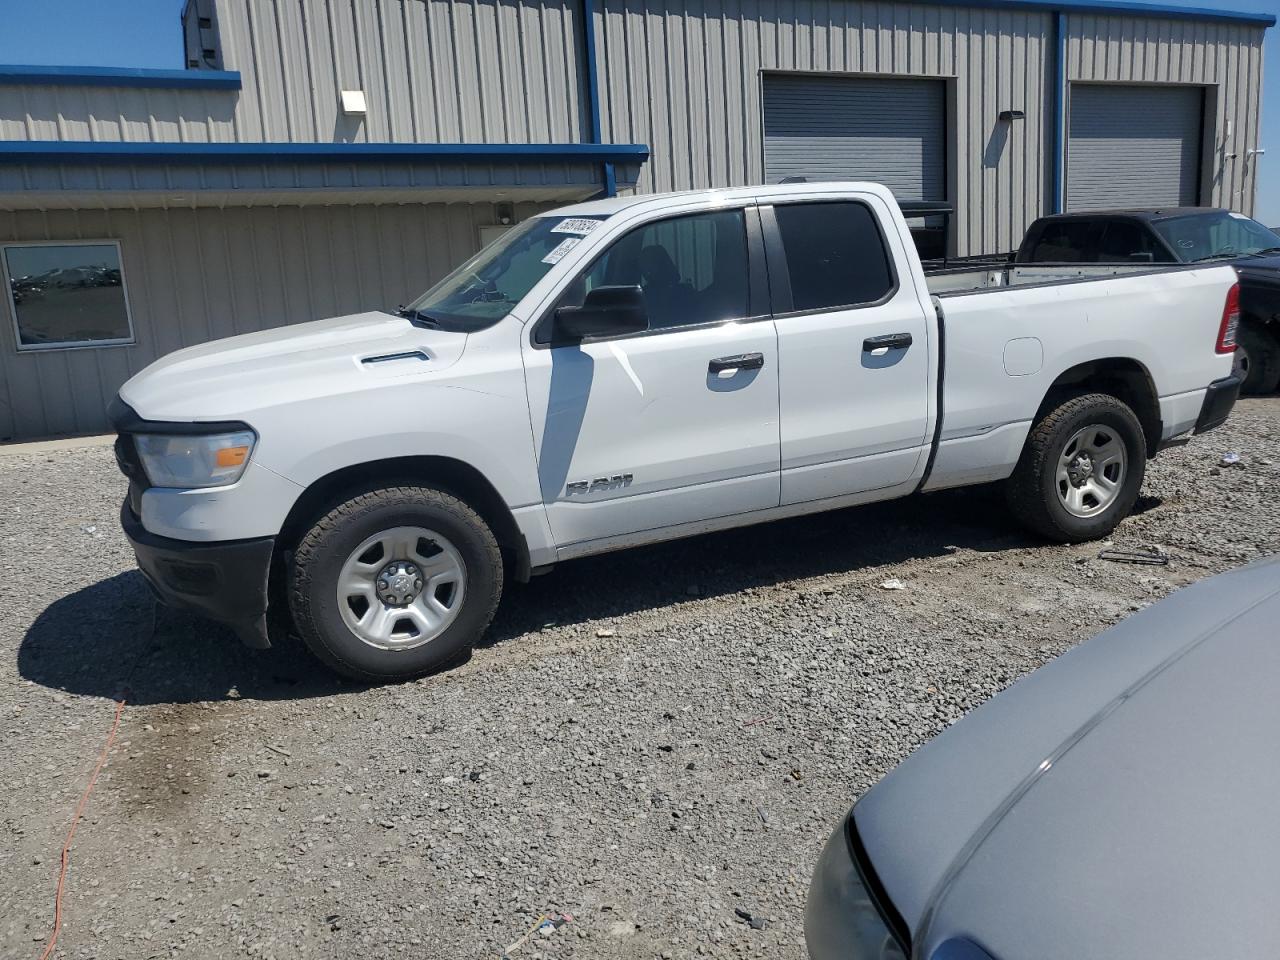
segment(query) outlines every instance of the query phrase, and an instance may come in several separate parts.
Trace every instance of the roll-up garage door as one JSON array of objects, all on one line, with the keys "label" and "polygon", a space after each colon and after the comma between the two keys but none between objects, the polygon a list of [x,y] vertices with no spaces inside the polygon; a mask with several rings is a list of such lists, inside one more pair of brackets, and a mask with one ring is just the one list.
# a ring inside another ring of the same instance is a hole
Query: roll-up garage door
[{"label": "roll-up garage door", "polygon": [[1065,209],[1078,210],[1123,207],[1187,206],[1198,204],[1200,163],[1203,123],[1203,92],[1199,87],[1073,84],[1071,90]]},{"label": "roll-up garage door", "polygon": [[886,184],[900,200],[945,200],[945,86],[940,80],[767,75],[764,79],[765,179],[774,184],[788,177],[867,180]]}]

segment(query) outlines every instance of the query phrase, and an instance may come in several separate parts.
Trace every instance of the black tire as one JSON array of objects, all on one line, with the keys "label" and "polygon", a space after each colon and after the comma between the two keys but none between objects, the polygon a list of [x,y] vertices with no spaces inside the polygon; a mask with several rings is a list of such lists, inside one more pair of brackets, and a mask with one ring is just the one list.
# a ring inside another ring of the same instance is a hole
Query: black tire
[{"label": "black tire", "polygon": [[[429,487],[398,486],[367,490],[334,507],[305,533],[295,550],[288,580],[288,598],[296,630],[312,653],[333,671],[363,682],[407,681],[465,660],[492,620],[503,589],[503,560],[493,532],[470,506],[448,493]],[[437,636],[414,648],[394,650],[380,649],[365,642],[344,622],[337,590],[338,576],[353,551],[369,538],[383,531],[402,526],[417,526],[433,530],[449,540],[461,558],[466,578],[460,606],[453,621]]]},{"label": "black tire", "polygon": [[[1066,398],[1034,424],[1013,474],[1006,483],[1006,494],[1010,510],[1023,525],[1048,539],[1065,543],[1086,541],[1106,537],[1130,513],[1137,499],[1144,476],[1147,456],[1146,443],[1140,423],[1131,409],[1115,397],[1099,393],[1088,393]],[[1113,431],[1125,448],[1127,462],[1115,498],[1094,516],[1082,517],[1069,512],[1059,495],[1057,467],[1068,443],[1077,432],[1095,423]]]},{"label": "black tire", "polygon": [[1249,320],[1242,320],[1237,332],[1237,373],[1243,373],[1242,393],[1254,395],[1274,393],[1280,384],[1280,343],[1270,330],[1262,327]]}]

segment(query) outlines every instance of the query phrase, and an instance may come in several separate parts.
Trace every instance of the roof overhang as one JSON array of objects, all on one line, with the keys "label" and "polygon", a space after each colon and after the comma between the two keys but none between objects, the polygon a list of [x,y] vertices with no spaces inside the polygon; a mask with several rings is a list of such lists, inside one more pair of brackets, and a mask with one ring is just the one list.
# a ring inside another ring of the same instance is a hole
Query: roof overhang
[{"label": "roof overhang", "polygon": [[550,163],[643,163],[650,154],[646,144],[546,143],[511,144],[477,143],[326,143],[268,142],[236,143],[60,141],[0,141],[0,163],[194,163],[217,164],[312,163],[379,163],[432,162],[528,165]]},{"label": "roof overhang", "polygon": [[641,144],[482,144],[108,143],[23,141],[0,143],[0,209],[110,209],[390,203],[528,201],[569,203],[604,192],[610,172],[621,188],[634,186],[649,149]]}]

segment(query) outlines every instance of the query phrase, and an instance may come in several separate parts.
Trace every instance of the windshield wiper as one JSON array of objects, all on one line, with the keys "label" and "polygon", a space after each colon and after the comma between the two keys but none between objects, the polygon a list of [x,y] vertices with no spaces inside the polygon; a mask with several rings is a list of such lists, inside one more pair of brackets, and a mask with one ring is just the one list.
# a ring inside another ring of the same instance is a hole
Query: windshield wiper
[{"label": "windshield wiper", "polygon": [[1241,257],[1242,254],[1234,252],[1222,253],[1212,254],[1190,260],[1189,263],[1196,263],[1219,259],[1235,259]]},{"label": "windshield wiper", "polygon": [[409,320],[416,325],[433,329],[441,329],[441,324],[439,320],[426,314],[421,311],[406,307],[402,305],[396,309],[396,314]]},{"label": "windshield wiper", "polygon": [[1280,246],[1273,246],[1255,252],[1250,256],[1262,256],[1276,253],[1280,253]]}]

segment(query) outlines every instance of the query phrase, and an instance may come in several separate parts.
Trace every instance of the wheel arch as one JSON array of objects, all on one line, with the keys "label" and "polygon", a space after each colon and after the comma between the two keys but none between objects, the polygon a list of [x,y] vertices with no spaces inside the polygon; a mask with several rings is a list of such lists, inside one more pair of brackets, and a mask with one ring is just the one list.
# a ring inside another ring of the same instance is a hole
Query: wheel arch
[{"label": "wheel arch", "polygon": [[286,552],[291,551],[305,533],[326,511],[359,491],[375,486],[403,484],[432,486],[460,499],[474,509],[491,529],[509,564],[511,577],[525,583],[532,573],[528,545],[512,513],[492,482],[477,468],[459,459],[443,456],[417,455],[376,460],[342,467],[319,478],[308,486],[290,509],[277,540],[277,559],[283,560]]},{"label": "wheel arch", "polygon": [[1083,391],[1105,393],[1117,398],[1133,410],[1142,427],[1148,457],[1154,457],[1161,441],[1162,425],[1158,393],[1149,370],[1138,360],[1127,357],[1109,357],[1082,362],[1065,370],[1057,376],[1044,395],[1035,416],[1036,423],[1061,402],[1066,395]]}]

